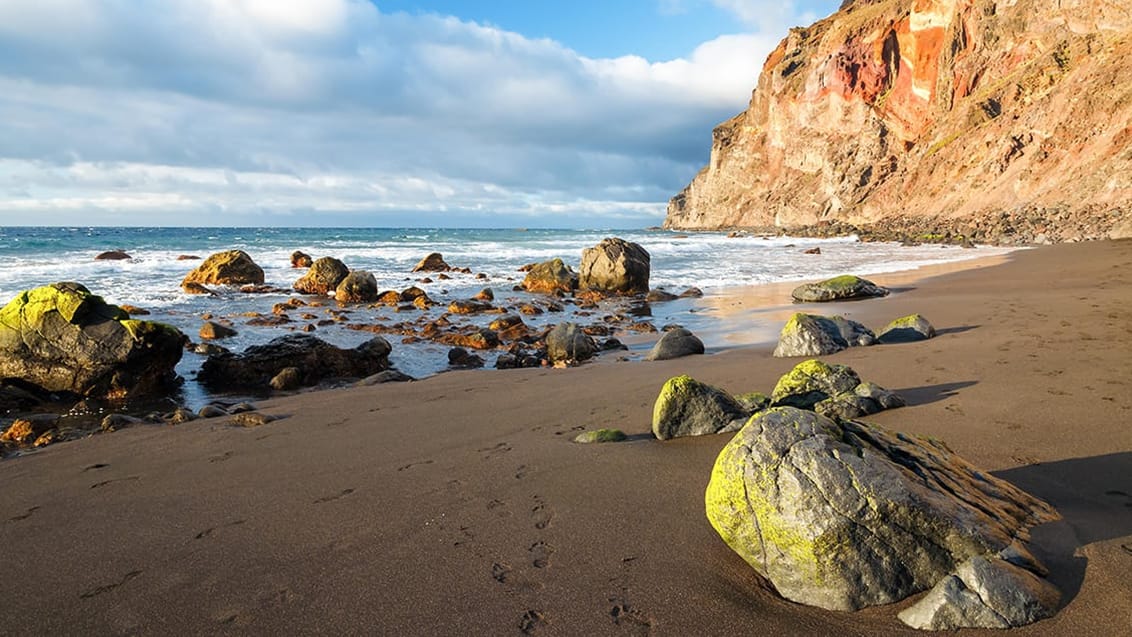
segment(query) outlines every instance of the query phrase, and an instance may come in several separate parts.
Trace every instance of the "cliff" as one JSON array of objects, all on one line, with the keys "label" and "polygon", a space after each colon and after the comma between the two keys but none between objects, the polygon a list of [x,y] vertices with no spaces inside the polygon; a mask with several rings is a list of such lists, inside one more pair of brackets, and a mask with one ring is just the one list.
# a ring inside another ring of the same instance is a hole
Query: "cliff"
[{"label": "cliff", "polygon": [[1045,229],[1059,239],[1107,236],[1108,229],[1132,216],[1132,6],[1125,0],[847,0],[837,13],[809,27],[793,29],[767,59],[747,110],[715,128],[710,162],[668,206],[667,228],[706,229],[733,227],[783,228],[847,224],[874,226],[920,219],[960,221],[972,228],[993,217],[1001,227],[1025,219],[1031,231]]}]

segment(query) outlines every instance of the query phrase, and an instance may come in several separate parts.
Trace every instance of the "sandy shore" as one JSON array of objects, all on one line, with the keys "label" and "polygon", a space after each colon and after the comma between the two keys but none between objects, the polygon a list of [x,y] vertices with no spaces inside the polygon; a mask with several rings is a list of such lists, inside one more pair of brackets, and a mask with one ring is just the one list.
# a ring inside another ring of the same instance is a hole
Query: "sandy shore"
[{"label": "sandy shore", "polygon": [[[503,635],[529,632],[554,635],[657,634],[917,634],[898,622],[893,606],[854,613],[827,612],[783,601],[719,540],[704,518],[702,498],[712,464],[728,435],[658,442],[649,433],[652,404],[664,379],[683,372],[735,392],[766,390],[798,360],[776,360],[765,347],[728,350],[716,355],[656,363],[605,363],[576,369],[446,373],[420,382],[304,394],[260,404],[282,419],[255,429],[238,429],[215,419],[166,428],[137,428],[60,445],[0,464],[2,634],[273,634]],[[1015,632],[1027,635],[1116,635],[1132,631],[1132,346],[1132,241],[1058,246],[1016,253],[1003,265],[973,269],[907,284],[887,298],[813,310],[846,313],[877,329],[891,318],[918,310],[932,320],[942,335],[928,342],[848,350],[830,358],[907,397],[911,406],[869,419],[894,429],[939,437],[968,459],[1056,505],[1065,520],[1037,530],[1038,547],[1068,601],[1057,617]],[[617,426],[632,436],[625,444],[578,445],[569,442],[578,429]]]}]

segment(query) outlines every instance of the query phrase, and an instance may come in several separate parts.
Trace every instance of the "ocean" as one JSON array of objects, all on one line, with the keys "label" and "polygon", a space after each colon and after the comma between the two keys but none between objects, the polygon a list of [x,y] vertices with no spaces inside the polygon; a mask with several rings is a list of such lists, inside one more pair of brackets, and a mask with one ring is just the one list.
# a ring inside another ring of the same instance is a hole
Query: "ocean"
[{"label": "ocean", "polygon": [[[450,301],[469,298],[487,286],[494,291],[497,306],[513,306],[533,297],[512,289],[523,279],[520,266],[559,257],[576,269],[584,249],[611,235],[641,244],[651,255],[651,287],[678,293],[689,287],[700,287],[706,297],[654,304],[645,311],[657,328],[674,323],[711,336],[704,339],[709,350],[746,344],[719,336],[717,306],[710,301],[734,287],[822,278],[850,272],[863,276],[1004,253],[1001,249],[981,247],[975,250],[931,245],[908,247],[890,243],[863,243],[854,238],[728,237],[723,233],[683,233],[654,230],[601,230],[360,228],[0,227],[0,303],[8,303],[19,291],[57,281],[77,281],[112,303],[134,305],[152,312],[143,318],[173,324],[197,342],[203,314],[231,318],[239,334],[219,343],[235,351],[270,340],[310,322],[297,321],[282,327],[252,327],[242,315],[253,312],[270,315],[272,306],[288,299],[288,294],[244,294],[224,290],[219,298],[183,294],[179,283],[200,261],[178,260],[179,255],[204,256],[227,249],[244,249],[264,270],[267,284],[288,289],[304,271],[290,268],[290,253],[299,249],[315,258],[333,255],[351,268],[372,271],[383,290],[420,286],[440,305],[427,311],[438,317]],[[449,346],[428,342],[402,343],[399,336],[386,335],[393,346],[391,361],[397,369],[418,378],[447,370]],[[473,274],[450,273],[451,279],[420,284],[421,275],[409,272],[429,252],[440,252],[451,266],[469,268]],[[212,398],[192,380],[204,357],[187,351],[177,370],[186,381],[181,400],[195,409]],[[341,346],[355,346],[374,335],[337,324],[320,326],[313,334]],[[403,321],[415,318],[388,308],[351,307],[350,323]],[[593,322],[595,316],[565,303],[565,311],[523,318],[533,328],[563,321]],[[134,258],[123,261],[96,261],[93,256],[106,250],[123,250]],[[629,339],[633,344],[625,356],[638,358],[648,349],[648,339]],[[453,321],[485,324],[499,315],[452,317]],[[499,352],[485,352],[488,369]],[[804,250],[820,247],[821,255],[804,254]],[[761,320],[753,311],[750,320]]]}]

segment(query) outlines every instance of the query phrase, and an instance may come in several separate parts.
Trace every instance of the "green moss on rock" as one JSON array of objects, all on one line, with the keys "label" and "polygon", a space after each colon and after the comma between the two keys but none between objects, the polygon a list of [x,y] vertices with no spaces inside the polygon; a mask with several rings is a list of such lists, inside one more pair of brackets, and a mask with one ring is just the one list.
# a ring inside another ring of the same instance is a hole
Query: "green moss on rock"
[{"label": "green moss on rock", "polygon": [[625,433],[618,429],[608,428],[602,428],[600,429],[587,431],[583,432],[574,438],[574,442],[586,444],[591,443],[597,443],[620,442],[626,440],[627,437]]}]

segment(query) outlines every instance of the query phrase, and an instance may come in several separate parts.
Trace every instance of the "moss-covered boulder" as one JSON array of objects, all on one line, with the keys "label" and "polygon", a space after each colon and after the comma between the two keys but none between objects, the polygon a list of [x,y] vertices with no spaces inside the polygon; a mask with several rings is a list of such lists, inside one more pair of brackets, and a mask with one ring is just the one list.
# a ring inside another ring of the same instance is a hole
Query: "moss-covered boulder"
[{"label": "moss-covered boulder", "polygon": [[881,297],[889,294],[888,290],[866,279],[852,275],[842,275],[818,282],[804,284],[793,289],[792,296],[796,302],[826,302],[842,300]]},{"label": "moss-covered boulder", "polygon": [[578,288],[578,275],[558,257],[551,260],[530,266],[521,285],[526,291],[534,293],[553,294],[559,292],[567,294]]},{"label": "moss-covered boulder", "polygon": [[641,245],[618,238],[605,238],[595,247],[583,249],[579,275],[578,287],[584,290],[592,290],[604,293],[623,294],[643,294],[649,292],[650,255]]},{"label": "moss-covered boulder", "polygon": [[620,442],[627,439],[626,434],[619,429],[601,428],[601,429],[586,431],[579,434],[574,438],[574,442],[582,444]]},{"label": "moss-covered boulder", "polygon": [[376,301],[379,293],[376,277],[370,272],[362,270],[354,270],[339,282],[335,290],[335,300],[344,303],[366,303]]},{"label": "moss-covered boulder", "polygon": [[904,343],[926,340],[934,337],[936,332],[933,326],[926,318],[919,314],[913,314],[892,320],[880,333],[877,338],[883,344]]},{"label": "moss-covered boulder", "polygon": [[652,430],[656,438],[663,440],[686,436],[706,435],[737,430],[744,422],[751,412],[724,390],[698,381],[687,375],[681,375],[670,379],[664,384],[654,405],[652,424]]},{"label": "moss-covered boulder", "polygon": [[667,360],[692,355],[704,354],[705,350],[703,342],[689,330],[682,328],[677,328],[666,331],[649,352],[645,359],[650,361],[661,360]]},{"label": "moss-covered boulder", "polygon": [[350,269],[341,261],[332,257],[323,257],[314,261],[306,274],[301,277],[293,284],[293,288],[300,293],[318,295],[325,295],[332,291],[336,290],[337,286],[349,275]]},{"label": "moss-covered boulder", "polygon": [[818,360],[807,360],[799,364],[780,378],[770,397],[773,406],[788,406],[815,411],[829,417],[844,419],[857,418],[891,408],[903,406],[905,401],[898,395],[871,382],[862,382],[856,372],[848,366],[831,364]]},{"label": "moss-covered boulder", "polygon": [[212,285],[231,285],[264,284],[264,270],[254,262],[248,254],[241,250],[229,250],[211,255],[195,269],[188,273],[182,282],[182,288],[189,284]]},{"label": "moss-covered boulder", "polygon": [[0,380],[12,379],[49,392],[67,392],[86,396],[115,398],[163,391],[175,378],[174,367],[181,358],[185,336],[174,328],[158,323],[130,319],[127,313],[76,283],[55,283],[20,293],[0,311]]},{"label": "moss-covered boulder", "polygon": [[829,317],[804,313],[795,313],[782,328],[773,356],[778,357],[821,356],[838,352],[852,346],[866,346],[874,344],[876,340],[874,334],[861,323],[838,316]]},{"label": "moss-covered boulder", "polygon": [[781,406],[754,415],[717,457],[705,496],[706,514],[712,526],[729,546],[789,600],[833,610],[855,610],[869,606],[894,603],[936,584],[973,556],[1008,557],[1014,563],[1041,573],[1040,565],[1019,541],[1027,539],[1029,527],[1059,518],[1049,505],[971,465],[938,442],[928,441],[854,421],[836,422],[817,413]]}]

